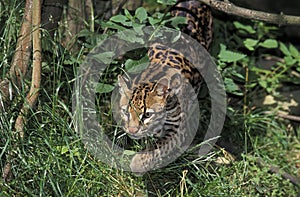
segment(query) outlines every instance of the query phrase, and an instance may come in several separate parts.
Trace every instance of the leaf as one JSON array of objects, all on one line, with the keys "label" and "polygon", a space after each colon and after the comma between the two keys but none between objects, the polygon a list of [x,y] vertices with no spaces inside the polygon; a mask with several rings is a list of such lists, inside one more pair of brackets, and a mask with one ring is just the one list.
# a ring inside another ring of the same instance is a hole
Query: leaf
[{"label": "leaf", "polygon": [[133,17],[127,9],[125,9],[124,12],[126,17],[131,20],[133,19]]},{"label": "leaf", "polygon": [[290,44],[289,46],[289,50],[292,56],[298,59],[300,59],[300,55],[298,50],[295,46],[294,48],[294,45]]},{"label": "leaf", "polygon": [[80,155],[79,148],[76,148],[72,150],[72,154],[77,157],[80,157],[81,153]]},{"label": "leaf", "polygon": [[255,82],[251,82],[248,84],[244,86],[248,88],[253,88],[257,86],[257,83]]},{"label": "leaf", "polygon": [[101,53],[92,55],[93,58],[95,58],[95,60],[101,63],[108,64],[110,64],[112,61],[112,57],[114,56],[114,52],[105,52]]},{"label": "leaf", "polygon": [[240,90],[239,88],[234,82],[231,78],[225,78],[224,82],[226,90],[226,91],[235,95],[242,96],[243,94]]},{"label": "leaf", "polygon": [[115,87],[109,84],[99,83],[98,84],[97,82],[96,87],[95,89],[96,93],[107,93],[111,92],[114,88]]},{"label": "leaf", "polygon": [[176,4],[176,0],[157,0],[157,4],[158,3],[166,5],[172,5]]},{"label": "leaf", "polygon": [[145,9],[146,8],[140,7],[135,11],[135,17],[138,18],[141,23],[145,20],[147,19],[147,13]]},{"label": "leaf", "polygon": [[220,44],[220,48],[221,48],[220,52],[218,56],[221,61],[230,63],[231,62],[235,62],[240,60],[246,57],[247,56],[241,53],[234,52],[227,50],[226,51],[226,46],[222,44]]},{"label": "leaf", "polygon": [[[172,37],[172,41],[170,42],[174,43],[180,39],[181,35],[181,31],[180,31],[176,32],[176,33],[174,37]],[[176,34],[177,34],[177,35],[176,36]]]},{"label": "leaf", "polygon": [[138,36],[136,32],[132,31],[126,31],[126,33],[122,32],[120,32],[118,33],[118,37],[123,40],[133,43],[139,43],[144,44],[144,40],[140,37],[142,36]]},{"label": "leaf", "polygon": [[87,29],[84,29],[80,31],[78,35],[78,37],[87,37],[92,35],[94,33],[92,32],[91,31]]},{"label": "leaf", "polygon": [[267,81],[266,80],[260,79],[258,82],[261,86],[262,87],[266,89],[267,87]]},{"label": "leaf", "polygon": [[110,20],[111,21],[120,23],[124,23],[128,21],[128,18],[126,16],[122,15],[118,15],[111,17]]},{"label": "leaf", "polygon": [[259,41],[254,39],[248,38],[243,42],[245,46],[248,50],[253,51],[255,46],[256,46],[258,42]]},{"label": "leaf", "polygon": [[68,152],[69,151],[68,146],[59,146],[57,147],[61,148],[61,153],[62,155]]},{"label": "leaf", "polygon": [[255,72],[258,73],[262,73],[266,75],[270,74],[273,72],[271,70],[263,69],[264,68],[259,68],[254,66],[254,67],[249,68],[252,69],[250,70]]},{"label": "leaf", "polygon": [[101,27],[104,28],[108,28],[115,29],[121,31],[127,30],[126,29],[126,28],[115,23],[111,21],[107,21],[109,22],[101,22]]},{"label": "leaf", "polygon": [[149,59],[147,55],[142,58],[138,60],[135,60],[129,59],[125,62],[125,66],[126,70],[130,73],[138,73],[147,68],[149,61]]},{"label": "leaf", "polygon": [[278,42],[276,40],[272,39],[266,39],[264,42],[260,43],[259,42],[259,46],[266,48],[270,48],[269,49],[273,48],[277,48],[278,46]]},{"label": "leaf", "polygon": [[160,19],[152,18],[154,17],[149,17],[148,19],[150,24],[153,26],[161,21]]},{"label": "leaf", "polygon": [[300,72],[300,66],[299,64],[296,68],[297,71]]},{"label": "leaf", "polygon": [[233,23],[236,28],[242,30],[243,30],[251,34],[257,33],[256,32],[251,26],[242,24],[239,22],[236,21]]},{"label": "leaf", "polygon": [[186,17],[183,17],[179,16],[177,17],[173,17],[170,19],[171,23],[171,24],[174,28],[179,29],[178,25],[185,24],[186,24]]},{"label": "leaf", "polygon": [[245,77],[241,74],[237,72],[237,70],[231,67],[226,70],[226,71],[230,73],[233,77],[236,77],[234,79],[241,81],[244,81],[245,79]]},{"label": "leaf", "polygon": [[218,67],[220,67],[222,69],[226,67],[228,65],[226,63],[219,60],[217,62]]},{"label": "leaf", "polygon": [[295,64],[296,64],[297,60],[295,59],[291,56],[285,56],[284,58],[286,65],[291,66]]},{"label": "leaf", "polygon": [[144,24],[140,24],[134,23],[133,26],[134,31],[138,34],[137,35],[143,36],[144,34],[143,28],[146,26]]},{"label": "leaf", "polygon": [[282,53],[287,56],[290,56],[291,54],[287,47],[286,46],[286,45],[281,42],[280,43],[279,45],[281,46],[279,47]]},{"label": "leaf", "polygon": [[124,155],[131,156],[135,154],[136,154],[136,152],[131,150],[125,150],[123,153]]}]

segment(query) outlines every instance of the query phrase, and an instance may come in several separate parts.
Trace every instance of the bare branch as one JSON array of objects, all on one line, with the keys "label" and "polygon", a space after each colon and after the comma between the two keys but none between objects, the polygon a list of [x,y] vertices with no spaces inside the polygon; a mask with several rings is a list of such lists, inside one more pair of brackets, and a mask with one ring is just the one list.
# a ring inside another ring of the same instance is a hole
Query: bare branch
[{"label": "bare branch", "polygon": [[[16,53],[14,55],[11,66],[10,72],[10,76],[17,87],[21,86],[23,76],[26,74],[28,65],[30,58],[32,44],[31,39],[32,14],[33,4],[32,0],[26,0],[25,10],[24,13],[23,20],[20,31],[19,36],[17,43]],[[0,100],[1,104],[0,109],[4,108],[2,101],[7,101],[9,97],[13,96],[12,88],[10,86],[11,82],[7,78],[0,82],[0,93],[2,94]],[[12,162],[14,155],[15,155],[13,151],[8,151],[7,156],[6,163],[4,167],[2,176],[5,181],[10,181],[12,177],[11,170]],[[15,143],[13,147],[17,146]]]},{"label": "bare branch", "polygon": [[[26,74],[27,70],[27,68],[30,58],[32,44],[31,39],[31,28],[32,20],[31,16],[32,10],[32,2],[31,0],[27,0],[26,3],[24,11],[23,22],[22,22],[18,38],[16,47],[16,51],[13,57],[10,70],[10,77],[13,81],[14,85],[18,86],[19,88],[22,82],[22,77]],[[10,97],[11,100],[14,93],[13,90],[14,89],[10,87],[10,82],[8,78],[3,79],[5,80],[0,81],[0,92],[1,96],[0,101],[3,102],[7,101]],[[0,110],[2,107],[4,106],[0,106]]]},{"label": "bare branch", "polygon": [[259,11],[239,7],[228,1],[210,0],[199,0],[199,1],[211,6],[213,8],[220,11],[224,12],[228,14],[235,15],[249,19],[258,20],[271,23],[277,24],[281,26],[282,25],[295,25],[299,26],[300,24],[300,16],[298,16],[284,15],[283,13],[279,14],[276,14]]},{"label": "bare branch", "polygon": [[33,67],[32,78],[31,87],[29,92],[26,97],[26,100],[17,119],[15,124],[16,132],[18,132],[21,138],[22,139],[24,135],[24,130],[23,132],[24,124],[24,118],[30,108],[33,108],[38,98],[41,79],[41,50],[42,52],[41,45],[40,31],[41,13],[41,4],[40,0],[33,0],[33,9],[32,16],[33,30],[32,34],[33,40]]},{"label": "bare branch", "polygon": [[17,48],[13,58],[11,67],[10,71],[10,75],[15,81],[17,85],[21,85],[21,81],[23,76],[26,74],[29,60],[30,60],[30,55],[32,43],[31,42],[31,31],[30,33],[31,28],[32,18],[31,19],[32,7],[32,1],[26,1],[26,3],[24,15],[22,25],[20,30],[19,37],[17,43]]},{"label": "bare branch", "polygon": [[[282,112],[279,112],[275,113],[275,115],[282,118],[294,121],[300,122],[300,116],[298,116],[286,114]],[[274,114],[274,112],[270,111],[266,111],[265,114],[272,114],[270,115]]]}]

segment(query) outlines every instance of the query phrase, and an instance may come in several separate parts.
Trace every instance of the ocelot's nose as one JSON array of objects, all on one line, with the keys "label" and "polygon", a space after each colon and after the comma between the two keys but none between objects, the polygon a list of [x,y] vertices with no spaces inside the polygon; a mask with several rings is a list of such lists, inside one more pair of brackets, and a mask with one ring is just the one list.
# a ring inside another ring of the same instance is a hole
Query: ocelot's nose
[{"label": "ocelot's nose", "polygon": [[128,131],[133,134],[137,133],[138,129],[138,127],[128,127]]}]

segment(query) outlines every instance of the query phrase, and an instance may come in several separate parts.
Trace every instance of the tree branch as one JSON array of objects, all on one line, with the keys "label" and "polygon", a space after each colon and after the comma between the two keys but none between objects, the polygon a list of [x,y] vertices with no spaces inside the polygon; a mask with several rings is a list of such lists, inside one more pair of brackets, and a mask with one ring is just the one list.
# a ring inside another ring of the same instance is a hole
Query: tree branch
[{"label": "tree branch", "polygon": [[[294,121],[300,122],[300,116],[298,116],[286,114],[283,112],[280,111],[274,114],[277,116],[285,119],[286,119]],[[266,111],[265,114],[271,115],[275,113],[273,112],[271,111]]]},{"label": "tree branch", "polygon": [[[31,19],[32,11],[32,0],[26,0],[25,10],[24,12],[23,19],[20,30],[16,46],[16,51],[13,57],[10,70],[10,77],[12,80],[14,86],[18,88],[20,88],[22,83],[23,77],[26,73],[27,72],[27,68],[30,58],[32,44],[31,39],[31,33],[30,33],[32,22],[32,17]],[[4,80],[0,81],[0,95],[1,93],[0,101],[1,103],[0,110],[5,107],[3,105],[2,107],[2,102],[6,102],[14,96],[14,88],[10,87],[11,83],[9,79],[5,78]]]},{"label": "tree branch", "polygon": [[31,31],[30,33],[32,22],[32,1],[26,1],[25,11],[24,13],[23,20],[17,43],[17,48],[13,58],[10,70],[10,75],[14,82],[18,87],[20,87],[24,76],[26,74],[28,65],[30,58],[32,44],[31,39]]},{"label": "tree branch", "polygon": [[[25,10],[24,13],[23,20],[19,34],[17,42],[16,51],[12,60],[10,71],[10,76],[13,82],[16,87],[21,87],[23,76],[27,73],[27,68],[30,58],[32,43],[31,35],[32,17],[32,10],[33,4],[32,0],[26,0]],[[13,88],[10,87],[11,83],[8,78],[7,78],[0,82],[0,95],[1,93],[0,102],[1,102],[0,111],[4,109],[3,101],[7,101],[10,97],[11,100],[14,95]],[[5,165],[3,169],[3,173],[2,176],[5,181],[10,181],[12,176],[11,171],[12,161],[15,155],[13,151],[8,151]],[[15,143],[12,148],[14,148],[18,145]]]},{"label": "tree branch", "polygon": [[283,13],[279,14],[276,14],[259,11],[239,7],[228,1],[212,0],[198,0],[208,5],[217,10],[224,12],[228,14],[235,15],[249,19],[258,20],[275,24],[278,24],[279,26],[286,25],[295,25],[300,26],[300,16],[284,15]]},{"label": "tree branch", "polygon": [[[24,103],[20,113],[16,120],[15,127],[17,140],[18,139],[22,140],[24,137],[24,129],[25,117],[30,109],[33,108],[37,100],[39,93],[41,78],[41,50],[42,52],[41,43],[40,31],[41,13],[41,0],[28,0],[29,4],[33,5],[31,17],[32,17],[32,29],[32,35],[33,57],[33,63],[32,80],[30,89],[27,95]],[[3,178],[5,181],[9,181],[11,176],[11,172],[12,160],[14,156],[13,151],[8,152],[7,161],[3,171]],[[14,148],[18,146],[17,142],[13,146]]]},{"label": "tree branch", "polygon": [[33,40],[33,63],[32,80],[30,89],[28,94],[27,94],[25,102],[17,119],[15,125],[16,130],[20,135],[21,139],[23,138],[24,134],[23,127],[24,129],[24,117],[28,112],[29,109],[34,107],[38,97],[41,79],[41,50],[42,52],[41,45],[40,31],[41,13],[41,4],[40,0],[33,0],[33,9],[32,16],[33,30],[32,34]]}]

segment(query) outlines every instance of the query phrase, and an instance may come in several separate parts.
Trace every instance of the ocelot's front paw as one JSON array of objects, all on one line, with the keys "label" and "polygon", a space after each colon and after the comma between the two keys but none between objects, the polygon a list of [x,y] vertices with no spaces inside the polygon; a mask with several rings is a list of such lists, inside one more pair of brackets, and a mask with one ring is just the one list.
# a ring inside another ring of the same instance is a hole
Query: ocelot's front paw
[{"label": "ocelot's front paw", "polygon": [[155,165],[155,163],[152,158],[151,154],[144,152],[146,153],[137,153],[132,159],[130,164],[130,168],[133,173],[138,176],[142,176],[143,175],[147,172],[153,169]]}]

